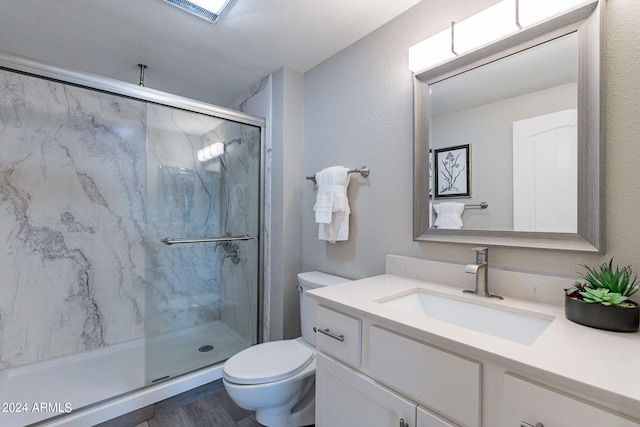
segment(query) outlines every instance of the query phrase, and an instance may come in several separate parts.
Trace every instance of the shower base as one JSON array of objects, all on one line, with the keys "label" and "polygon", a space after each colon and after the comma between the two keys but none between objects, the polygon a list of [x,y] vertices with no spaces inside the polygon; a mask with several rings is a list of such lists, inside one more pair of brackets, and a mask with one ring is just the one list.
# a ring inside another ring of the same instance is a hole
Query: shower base
[{"label": "shower base", "polygon": [[[250,346],[250,342],[239,335],[224,323],[219,321],[180,331],[149,338],[146,357],[147,363],[147,383],[153,383],[215,363],[226,360],[238,352]],[[213,350],[201,351],[201,347],[213,346]]]},{"label": "shower base", "polygon": [[[182,331],[153,338],[149,341],[147,359],[145,363],[145,340],[141,339],[0,371],[0,421],[2,427],[20,427],[52,418],[51,422],[42,425],[71,427],[93,425],[127,413],[207,383],[221,378],[221,362],[251,344],[222,322],[218,321]],[[205,352],[198,351],[202,345],[213,345],[215,349]],[[151,379],[165,378],[147,386],[145,376]],[[183,375],[178,374],[194,370],[191,374]],[[195,370],[208,365],[205,369]]]}]

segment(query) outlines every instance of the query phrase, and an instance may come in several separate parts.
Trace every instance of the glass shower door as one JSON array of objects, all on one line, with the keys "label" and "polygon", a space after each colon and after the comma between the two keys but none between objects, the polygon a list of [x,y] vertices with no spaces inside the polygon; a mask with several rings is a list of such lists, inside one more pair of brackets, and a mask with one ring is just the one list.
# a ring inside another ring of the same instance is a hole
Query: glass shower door
[{"label": "glass shower door", "polygon": [[260,191],[261,143],[260,128],[219,118],[154,104],[147,104],[147,237],[146,282],[146,367],[148,384],[223,361],[258,341]]}]

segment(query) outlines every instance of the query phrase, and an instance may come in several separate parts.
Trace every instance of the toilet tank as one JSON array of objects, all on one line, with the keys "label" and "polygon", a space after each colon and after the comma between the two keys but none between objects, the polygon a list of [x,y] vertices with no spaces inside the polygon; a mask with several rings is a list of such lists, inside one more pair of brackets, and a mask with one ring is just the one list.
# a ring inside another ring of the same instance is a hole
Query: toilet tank
[{"label": "toilet tank", "polygon": [[303,338],[314,347],[316,343],[315,333],[313,329],[316,325],[316,300],[306,295],[307,291],[318,288],[348,282],[352,280],[317,271],[298,273],[298,289],[300,296],[300,307],[301,329]]}]

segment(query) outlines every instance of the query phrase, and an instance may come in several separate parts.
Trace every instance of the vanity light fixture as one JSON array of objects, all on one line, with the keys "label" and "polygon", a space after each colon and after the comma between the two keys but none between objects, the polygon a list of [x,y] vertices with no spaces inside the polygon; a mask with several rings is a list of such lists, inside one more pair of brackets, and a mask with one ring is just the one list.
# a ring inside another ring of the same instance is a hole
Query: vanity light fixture
[{"label": "vanity light fixture", "polygon": [[458,23],[452,23],[452,28],[453,46],[457,55],[462,55],[484,45],[512,34],[519,30],[516,20],[517,0],[504,0]]},{"label": "vanity light fixture", "polygon": [[164,1],[181,9],[215,24],[218,22],[221,16],[233,1],[234,0],[165,0]]},{"label": "vanity light fixture", "polygon": [[597,2],[599,0],[504,0],[460,22],[451,22],[451,27],[409,48],[409,69],[416,74],[435,67],[457,57],[504,38],[519,31],[533,26],[582,6]]},{"label": "vanity light fixture", "polygon": [[225,148],[224,143],[220,142],[215,142],[210,139],[207,139],[207,146],[197,151],[197,160],[203,163],[207,161],[220,156],[224,154]]}]

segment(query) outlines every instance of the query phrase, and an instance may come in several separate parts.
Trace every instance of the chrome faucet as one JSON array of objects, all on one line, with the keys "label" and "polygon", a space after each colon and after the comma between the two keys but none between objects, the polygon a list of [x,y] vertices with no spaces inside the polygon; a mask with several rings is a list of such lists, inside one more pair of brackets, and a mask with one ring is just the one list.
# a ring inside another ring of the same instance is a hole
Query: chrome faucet
[{"label": "chrome faucet", "polygon": [[476,275],[476,286],[474,291],[470,290],[462,290],[466,293],[471,293],[482,296],[492,298],[503,299],[503,297],[497,295],[491,294],[488,289],[488,247],[477,247],[472,249],[476,252],[476,264],[467,264],[465,267],[465,272]]}]

